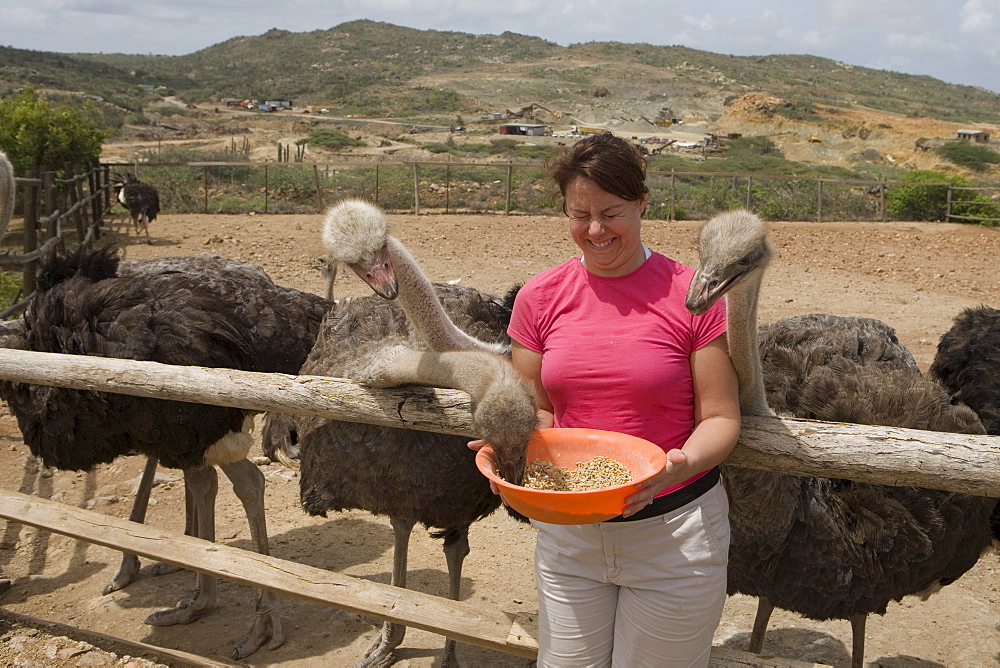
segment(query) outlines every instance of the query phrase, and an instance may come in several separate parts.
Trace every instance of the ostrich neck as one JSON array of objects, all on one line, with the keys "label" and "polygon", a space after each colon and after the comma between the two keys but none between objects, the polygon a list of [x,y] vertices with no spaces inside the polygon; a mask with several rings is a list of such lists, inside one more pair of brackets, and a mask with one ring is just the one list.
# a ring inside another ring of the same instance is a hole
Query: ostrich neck
[{"label": "ostrich neck", "polygon": [[759,293],[763,272],[758,272],[731,292],[727,307],[727,333],[730,356],[739,378],[739,396],[741,413],[751,415],[774,415],[767,404],[760,357],[757,324],[757,316]]},{"label": "ostrich neck", "polygon": [[0,239],[4,236],[8,227],[13,213],[15,194],[15,189],[13,169],[7,159],[0,153]]},{"label": "ostrich neck", "polygon": [[[730,500],[730,518],[734,543],[742,551],[754,545],[776,545],[785,541],[795,513],[775,512],[776,508],[796,508],[800,502],[801,487],[799,478],[775,472],[724,465],[722,469],[726,487]],[[767,404],[762,372],[757,325],[757,309],[762,270],[731,292],[727,306],[728,341],[731,358],[738,375],[741,413],[745,415],[775,415]]]},{"label": "ostrich neck", "polygon": [[421,338],[431,350],[438,351],[484,349],[484,344],[459,329],[446,314],[436,294],[432,284],[403,244],[393,237],[388,237],[387,246],[399,288],[398,298],[401,307]]}]

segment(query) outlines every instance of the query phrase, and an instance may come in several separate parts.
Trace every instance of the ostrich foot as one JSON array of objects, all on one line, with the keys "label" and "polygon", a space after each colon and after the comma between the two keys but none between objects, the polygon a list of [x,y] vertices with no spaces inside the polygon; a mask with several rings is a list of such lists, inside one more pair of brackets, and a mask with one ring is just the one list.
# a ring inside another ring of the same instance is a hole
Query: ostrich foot
[{"label": "ostrich foot", "polygon": [[[101,592],[106,595],[119,590],[130,584],[135,578],[139,572],[140,564],[138,557],[134,555],[124,554],[121,565],[118,572],[104,588]],[[154,576],[164,575],[183,570],[181,567],[160,562],[151,567],[151,574]]]},{"label": "ostrich foot", "polygon": [[406,627],[398,624],[390,623],[385,623],[380,632],[365,652],[363,661],[356,664],[355,668],[383,668],[391,665],[395,661],[394,651],[401,643],[405,635]]},{"label": "ostrich foot", "polygon": [[208,602],[206,597],[201,597],[196,593],[195,597],[191,600],[184,602],[173,608],[159,611],[150,615],[143,622],[155,626],[166,626],[190,623],[202,617],[214,607],[214,602]]},{"label": "ostrich foot", "polygon": [[173,573],[184,570],[182,567],[162,562],[157,562],[151,569],[151,574],[154,576],[159,576]]},{"label": "ostrich foot", "polygon": [[139,558],[134,554],[123,553],[120,568],[116,574],[107,585],[103,588],[102,593],[106,595],[119,590],[125,587],[133,581],[139,570],[140,565]]},{"label": "ostrich foot", "polygon": [[273,650],[281,646],[285,640],[279,616],[273,608],[258,605],[256,612],[256,617],[250,629],[242,640],[236,643],[230,656],[232,660],[237,661],[254,653],[266,642],[269,649]]}]

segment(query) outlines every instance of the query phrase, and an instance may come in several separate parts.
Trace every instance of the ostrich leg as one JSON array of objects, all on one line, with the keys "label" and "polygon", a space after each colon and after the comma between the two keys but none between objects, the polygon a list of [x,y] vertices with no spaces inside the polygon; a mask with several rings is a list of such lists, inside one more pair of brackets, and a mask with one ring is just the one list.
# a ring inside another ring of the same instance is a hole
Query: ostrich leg
[{"label": "ostrich leg", "polygon": [[850,617],[852,632],[852,668],[863,668],[864,664],[864,655],[865,633],[867,614],[857,614]]},{"label": "ostrich leg", "polygon": [[[355,668],[374,668],[392,665],[394,659],[393,651],[402,642],[407,627],[395,623],[385,622],[380,633],[366,651],[363,661],[357,664]],[[391,579],[391,585],[406,588],[406,582],[408,551],[408,544],[415,521],[391,517],[390,520],[394,533],[393,569]]]},{"label": "ostrich leg", "polygon": [[[261,554],[268,555],[269,549],[264,507],[264,477],[258,467],[247,459],[220,466],[232,483],[234,491],[244,507],[255,549]],[[272,591],[261,590],[255,610],[256,615],[253,624],[243,639],[236,643],[231,654],[231,659],[238,660],[255,653],[266,641],[270,649],[276,649],[285,641],[279,615],[277,611],[277,595]]]},{"label": "ostrich leg", "polygon": [[[129,520],[140,524],[144,522],[158,461],[158,457],[147,457],[146,464],[138,487],[135,493],[134,502],[130,513]],[[123,553],[120,567],[118,572],[104,588],[102,593],[106,595],[119,590],[132,582],[139,569],[139,559],[135,554]]]},{"label": "ostrich leg", "polygon": [[[190,494],[193,511],[192,521],[198,538],[210,541],[215,540],[215,502],[218,486],[218,480],[215,467],[209,466],[204,468],[184,470],[186,494]],[[196,580],[197,585],[192,598],[174,608],[156,612],[146,618],[145,623],[160,626],[191,623],[216,606],[217,596],[217,582],[215,578],[198,572]]]},{"label": "ostrich leg", "polygon": [[[128,520],[142,524],[144,521],[158,463],[158,458],[148,456],[146,464],[136,492],[132,509]],[[106,595],[123,588],[132,582],[137,574],[140,566],[138,556],[128,553],[123,553],[120,567],[118,572],[104,588],[102,593]],[[193,535],[192,510],[189,492],[185,486],[186,513],[185,518],[185,535]],[[180,567],[160,562],[152,568],[153,575],[162,575],[179,571]]]},{"label": "ostrich leg", "polygon": [[758,598],[758,607],[748,649],[751,653],[759,654],[761,651],[768,623],[774,608],[773,604],[765,597],[762,596]]},{"label": "ostrich leg", "polygon": [[[445,553],[449,574],[449,595],[452,600],[460,600],[461,574],[464,561],[470,551],[468,537],[468,526],[455,531],[456,536],[449,535],[445,539],[443,549]],[[441,662],[442,668],[450,668],[459,666],[456,655],[456,643],[455,639],[447,638]]]}]

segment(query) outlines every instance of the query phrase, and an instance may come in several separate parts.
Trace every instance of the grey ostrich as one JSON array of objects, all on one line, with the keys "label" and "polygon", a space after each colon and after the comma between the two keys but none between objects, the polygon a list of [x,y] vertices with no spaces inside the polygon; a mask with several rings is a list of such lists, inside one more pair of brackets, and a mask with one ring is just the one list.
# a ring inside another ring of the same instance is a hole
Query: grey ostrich
[{"label": "grey ostrich", "polygon": [[[940,339],[935,358],[928,372],[943,384],[954,400],[973,408],[981,420],[988,434],[1000,436],[1000,310],[983,305],[966,309],[955,318],[952,326]],[[1000,502],[993,511],[990,521],[994,540],[1000,542]]]},{"label": "grey ostrich", "polygon": [[[956,579],[974,565],[990,540],[987,518],[995,500],[944,491],[866,484],[846,480],[803,477],[724,466],[724,476],[731,502],[732,535],[728,590],[760,598],[750,649],[759,653],[770,613],[775,605],[817,620],[849,619],[852,626],[852,666],[863,666],[865,621],[869,613],[885,614],[887,603],[907,595],[926,595]],[[857,320],[817,316],[764,328],[759,343],[756,323],[759,288],[772,248],[763,223],[751,213],[740,211],[721,214],[704,225],[698,242],[703,262],[688,292],[688,309],[698,314],[728,291],[728,332],[730,352],[740,379],[740,405],[746,414],[787,414],[805,418],[967,433],[983,433],[977,417],[964,406],[953,406],[939,384],[923,377],[895,342],[883,340],[892,329]],[[788,329],[798,335],[789,340]]]},{"label": "grey ostrich", "polygon": [[[339,302],[328,314],[302,373],[353,378],[377,386],[414,382],[463,389],[472,395],[474,429],[495,447],[501,472],[511,480],[519,480],[524,467],[524,450],[535,424],[535,408],[531,391],[497,352],[508,348],[496,300],[469,289],[434,289],[402,245],[389,234],[383,213],[363,202],[344,202],[327,212],[323,237],[330,262],[348,265],[383,297],[397,296],[400,304],[374,301],[372,296]],[[465,437],[306,417],[295,420],[301,459],[301,499],[304,509],[314,516],[347,509],[364,509],[377,515],[388,515],[395,535],[391,584],[405,588],[408,541],[414,525],[420,522],[444,540],[451,598],[459,598],[462,563],[469,550],[469,525],[495,511],[501,503],[477,468]],[[387,665],[404,636],[405,627],[386,623],[366,654],[363,666]],[[463,312],[473,337],[455,327],[444,312]],[[455,641],[447,640],[441,663],[448,666],[455,661]]]},{"label": "grey ostrich", "polygon": [[4,236],[12,218],[15,201],[15,188],[13,167],[5,154],[0,150],[0,239]]},{"label": "grey ostrich", "polygon": [[118,177],[117,187],[118,191],[117,200],[129,211],[137,236],[140,230],[140,224],[147,237],[147,243],[151,243],[147,225],[157,218],[160,208],[159,195],[157,190],[153,185],[139,180],[134,174],[129,173],[122,177]]},{"label": "grey ostrich", "polygon": [[[47,261],[25,314],[23,340],[11,345],[29,350],[155,361],[172,364],[235,368],[255,371],[296,373],[312,344],[328,303],[323,298],[277,286],[258,268],[212,256],[167,258],[121,263],[109,248],[89,253],[79,248],[75,254]],[[268,546],[263,504],[264,475],[245,457],[251,445],[252,412],[233,408],[5,382],[0,390],[17,419],[29,449],[47,465],[66,470],[86,470],[124,455],[141,454],[168,467],[183,470],[189,513],[189,532],[201,538],[214,541],[214,500],[217,488],[216,465],[227,475],[246,510],[255,549],[267,555]],[[273,648],[282,643],[283,636],[274,593],[262,592],[257,604],[255,621],[245,637],[234,646],[233,659],[244,658],[266,643]],[[193,599],[150,616],[146,623],[161,625],[190,623],[216,605],[216,579],[200,574]],[[118,585],[131,578],[133,572],[123,565]],[[141,487],[136,503],[144,505],[148,490]]]}]

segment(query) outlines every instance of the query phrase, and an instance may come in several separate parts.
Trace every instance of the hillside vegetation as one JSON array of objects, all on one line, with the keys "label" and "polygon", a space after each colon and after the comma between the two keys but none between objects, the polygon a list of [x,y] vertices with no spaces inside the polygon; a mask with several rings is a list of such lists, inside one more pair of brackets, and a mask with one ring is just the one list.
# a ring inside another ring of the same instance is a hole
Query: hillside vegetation
[{"label": "hillside vegetation", "polygon": [[110,54],[55,54],[0,47],[0,80],[9,84],[83,91],[133,109],[141,102],[137,85],[159,86],[194,103],[229,97],[283,98],[306,104],[323,104],[343,112],[373,115],[405,115],[430,111],[461,112],[520,103],[557,104],[595,102],[648,114],[663,106],[680,109],[712,103],[756,89],[794,101],[801,111],[820,105],[860,105],[903,114],[927,116],[959,122],[994,122],[1000,95],[985,89],[944,83],[933,78],[869,69],[814,56],[792,55],[757,57],[726,56],[683,47],[611,42],[577,44],[565,47],[537,38],[511,33],[484,35],[413,29],[361,19],[324,30],[296,33],[273,29],[259,36],[237,37],[185,56]]}]

